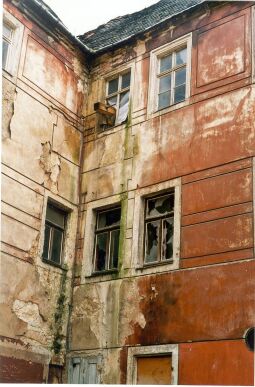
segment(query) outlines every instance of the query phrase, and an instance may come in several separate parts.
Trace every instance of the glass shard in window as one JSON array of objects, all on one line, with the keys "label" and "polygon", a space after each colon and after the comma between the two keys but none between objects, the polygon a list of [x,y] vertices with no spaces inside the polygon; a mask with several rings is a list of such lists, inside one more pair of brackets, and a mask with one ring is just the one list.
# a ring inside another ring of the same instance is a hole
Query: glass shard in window
[{"label": "glass shard in window", "polygon": [[111,106],[116,106],[117,102],[117,96],[113,96],[115,97],[112,97],[108,99],[107,100],[107,104]]},{"label": "glass shard in window", "polygon": [[145,257],[145,263],[158,262],[159,237],[160,221],[155,221],[146,224],[146,236]]},{"label": "glass shard in window", "polygon": [[120,99],[118,115],[116,122],[116,124],[119,124],[126,121],[128,115],[129,101],[129,96],[130,92],[128,91],[121,94],[120,95]]},{"label": "glass shard in window", "polygon": [[115,93],[118,91],[118,78],[111,80],[108,82],[108,95]]},{"label": "glass shard in window", "polygon": [[182,49],[176,52],[176,65],[178,65],[185,64],[187,61],[187,48],[183,48],[185,49]]},{"label": "glass shard in window", "polygon": [[130,86],[130,74],[131,76],[130,72],[127,73],[122,75],[121,90],[122,90]]},{"label": "glass shard in window", "polygon": [[169,75],[167,76],[161,77],[160,79],[159,88],[159,92],[160,94],[170,90],[171,88],[171,75]]},{"label": "glass shard in window", "polygon": [[95,266],[95,270],[97,271],[101,271],[106,270],[106,261],[108,241],[107,240],[107,233],[101,233],[96,236],[96,247]]},{"label": "glass shard in window", "polygon": [[162,234],[163,232],[162,239],[162,260],[164,260],[171,259],[173,255],[173,218],[163,219],[163,225]]},{"label": "glass shard in window", "polygon": [[160,73],[164,72],[165,71],[170,70],[172,67],[172,54],[169,55],[160,59]]},{"label": "glass shard in window", "polygon": [[147,205],[147,210],[146,217],[155,217],[165,215],[173,211],[174,209],[174,195],[172,194],[173,195],[169,195],[151,199],[148,200]]}]

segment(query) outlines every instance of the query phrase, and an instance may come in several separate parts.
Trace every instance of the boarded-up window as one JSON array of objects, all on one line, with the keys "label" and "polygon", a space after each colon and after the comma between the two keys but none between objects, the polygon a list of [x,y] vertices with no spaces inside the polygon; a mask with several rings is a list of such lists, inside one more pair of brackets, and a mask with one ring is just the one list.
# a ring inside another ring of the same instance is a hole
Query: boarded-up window
[{"label": "boarded-up window", "polygon": [[156,356],[154,357],[137,357],[137,384],[150,385],[167,384],[171,384],[172,376],[172,356]]},{"label": "boarded-up window", "polygon": [[91,356],[93,357],[82,358],[78,358],[78,357],[70,359],[69,367],[68,382],[71,384],[98,384],[100,383],[98,370],[98,366],[101,362],[101,356]]}]

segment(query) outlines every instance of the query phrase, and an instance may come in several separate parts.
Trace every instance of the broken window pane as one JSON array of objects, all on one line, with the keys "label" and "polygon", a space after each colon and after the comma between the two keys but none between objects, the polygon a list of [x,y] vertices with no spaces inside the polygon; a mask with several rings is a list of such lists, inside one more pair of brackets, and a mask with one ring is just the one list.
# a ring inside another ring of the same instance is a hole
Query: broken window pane
[{"label": "broken window pane", "polygon": [[110,269],[119,267],[118,266],[118,258],[119,240],[120,230],[115,230],[111,232],[111,244],[110,259],[110,263],[109,267]]},{"label": "broken window pane", "polygon": [[111,80],[108,82],[108,95],[115,93],[118,91],[118,78]]},{"label": "broken window pane", "polygon": [[122,78],[121,89],[124,89],[130,86],[130,79],[131,73],[129,72],[127,73],[123,75],[122,74]]},{"label": "broken window pane", "polygon": [[104,228],[107,227],[119,225],[120,223],[121,209],[119,208],[115,209],[106,211],[100,212],[98,216],[98,229]]},{"label": "broken window pane", "polygon": [[96,249],[95,266],[95,270],[97,271],[101,271],[106,269],[107,246],[108,233],[100,233],[102,234],[98,234],[96,238]]},{"label": "broken window pane", "polygon": [[145,263],[161,262],[172,259],[173,255],[173,243],[174,221],[174,192],[173,192],[152,198],[146,199],[145,224],[145,255],[144,259]]},{"label": "broken window pane", "polygon": [[148,263],[159,261],[158,260],[159,238],[160,222],[161,221],[155,221],[146,224],[146,241],[145,262]]},{"label": "broken window pane", "polygon": [[171,89],[171,75],[163,77],[160,78],[159,90],[159,93],[162,93],[167,91]]},{"label": "broken window pane", "polygon": [[162,233],[163,231],[162,238],[162,260],[164,260],[171,259],[173,255],[173,218],[169,218],[164,220],[163,221],[163,228]]},{"label": "broken window pane", "polygon": [[185,64],[187,60],[187,48],[183,48],[185,49],[182,49],[176,52],[176,65],[178,65]]},{"label": "broken window pane", "polygon": [[172,65],[172,54],[169,55],[160,59],[160,73],[161,73],[170,69],[171,69]]},{"label": "broken window pane", "polygon": [[107,104],[111,106],[116,106],[117,102],[117,96],[113,96],[115,97],[112,97],[108,99],[107,100]]},{"label": "broken window pane", "polygon": [[129,99],[129,91],[120,94],[120,99],[118,115],[116,122],[116,124],[119,124],[125,121],[126,121],[128,115]]},{"label": "broken window pane", "polygon": [[175,195],[171,194],[169,195],[151,199],[148,199],[147,204],[147,210],[146,217],[155,217],[168,214],[169,213],[174,210],[174,196]]}]

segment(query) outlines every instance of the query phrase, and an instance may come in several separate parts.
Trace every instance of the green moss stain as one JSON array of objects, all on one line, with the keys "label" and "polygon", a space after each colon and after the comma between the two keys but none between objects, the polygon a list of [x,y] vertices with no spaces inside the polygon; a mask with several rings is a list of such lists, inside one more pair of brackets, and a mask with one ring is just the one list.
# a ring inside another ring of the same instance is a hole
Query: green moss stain
[{"label": "green moss stain", "polygon": [[64,336],[63,331],[63,322],[65,313],[66,303],[66,293],[67,271],[67,267],[63,267],[65,269],[61,278],[61,280],[59,292],[59,296],[57,302],[56,310],[54,316],[54,336],[53,340],[52,349],[56,355],[59,354],[62,348],[62,344]]}]

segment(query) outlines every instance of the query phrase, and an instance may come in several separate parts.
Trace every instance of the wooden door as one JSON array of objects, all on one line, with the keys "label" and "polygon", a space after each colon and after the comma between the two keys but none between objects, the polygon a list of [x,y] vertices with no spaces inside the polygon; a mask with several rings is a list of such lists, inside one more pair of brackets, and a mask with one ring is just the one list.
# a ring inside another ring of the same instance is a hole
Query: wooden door
[{"label": "wooden door", "polygon": [[172,374],[172,360],[171,356],[157,356],[151,357],[137,357],[137,384],[141,384],[145,385],[152,384],[152,385],[156,384],[171,384]]}]

